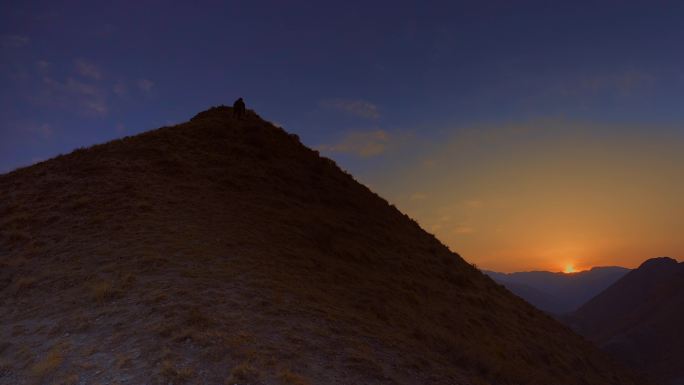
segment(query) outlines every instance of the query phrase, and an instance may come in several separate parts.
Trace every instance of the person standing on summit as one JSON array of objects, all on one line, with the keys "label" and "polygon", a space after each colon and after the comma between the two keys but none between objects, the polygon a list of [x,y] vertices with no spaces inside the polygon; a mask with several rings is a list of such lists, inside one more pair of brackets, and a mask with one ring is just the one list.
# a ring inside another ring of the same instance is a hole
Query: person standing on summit
[{"label": "person standing on summit", "polygon": [[246,107],[244,102],[242,98],[241,97],[235,101],[233,105],[233,113],[234,117],[238,119],[242,119],[245,115],[246,111]]}]

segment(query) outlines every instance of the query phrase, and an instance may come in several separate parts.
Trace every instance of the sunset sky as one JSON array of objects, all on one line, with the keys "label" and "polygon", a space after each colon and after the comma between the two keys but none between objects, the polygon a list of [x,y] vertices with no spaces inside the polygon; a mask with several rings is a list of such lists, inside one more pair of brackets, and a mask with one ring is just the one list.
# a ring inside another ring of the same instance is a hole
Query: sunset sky
[{"label": "sunset sky", "polygon": [[0,3],[0,173],[85,146],[179,122],[212,105],[229,104],[240,95],[263,117],[295,133],[415,219],[465,259],[487,269],[500,271],[584,269],[604,265],[634,267],[647,258],[666,255],[681,259],[684,254],[684,68],[684,3],[672,1],[599,1],[555,2],[544,1],[342,2],[336,5],[297,1],[248,1],[171,4],[160,2],[68,2]]}]

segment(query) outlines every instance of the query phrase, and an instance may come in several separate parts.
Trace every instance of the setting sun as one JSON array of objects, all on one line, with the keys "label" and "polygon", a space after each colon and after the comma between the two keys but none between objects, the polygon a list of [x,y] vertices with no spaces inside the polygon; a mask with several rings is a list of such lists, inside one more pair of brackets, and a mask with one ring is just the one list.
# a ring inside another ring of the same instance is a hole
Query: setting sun
[{"label": "setting sun", "polygon": [[684,265],[684,52],[674,49],[684,36],[684,1],[556,1],[402,1],[399,6],[383,1],[177,1],[161,8],[157,1],[0,1],[0,384],[127,383],[355,384],[684,385]]}]

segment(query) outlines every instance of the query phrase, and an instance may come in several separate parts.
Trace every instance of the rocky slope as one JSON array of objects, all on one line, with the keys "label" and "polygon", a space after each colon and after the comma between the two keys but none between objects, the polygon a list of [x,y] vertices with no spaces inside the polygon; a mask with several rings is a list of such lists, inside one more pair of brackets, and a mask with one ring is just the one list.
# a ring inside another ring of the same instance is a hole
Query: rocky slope
[{"label": "rocky slope", "polygon": [[196,115],[191,121],[81,150],[0,176],[0,384],[151,384],[205,383],[225,384],[642,384],[584,339],[490,280],[392,206],[290,134],[250,113],[245,120],[233,120],[230,107],[217,107]]}]

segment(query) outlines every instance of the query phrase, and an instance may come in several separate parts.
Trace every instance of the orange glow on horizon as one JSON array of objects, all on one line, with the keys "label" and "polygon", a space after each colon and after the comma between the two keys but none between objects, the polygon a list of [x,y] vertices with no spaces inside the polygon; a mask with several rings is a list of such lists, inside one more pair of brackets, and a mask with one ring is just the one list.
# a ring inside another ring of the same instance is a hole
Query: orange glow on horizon
[{"label": "orange glow on horizon", "polygon": [[593,267],[588,267],[584,266],[578,267],[575,263],[571,262],[565,264],[562,270],[563,273],[567,274],[578,273],[590,270]]},{"label": "orange glow on horizon", "polygon": [[[629,127],[613,127],[558,121],[460,129],[452,137],[420,147],[412,157],[388,151],[376,171],[366,174],[377,190],[466,260],[488,270],[507,272],[540,270],[573,273],[599,266],[619,266],[634,268],[647,259],[662,255],[677,258],[684,254],[684,239],[680,236],[684,222],[684,207],[681,203],[684,187],[681,170],[684,165],[683,139],[679,137],[644,137]],[[608,132],[612,135],[610,141],[604,136]]]}]

